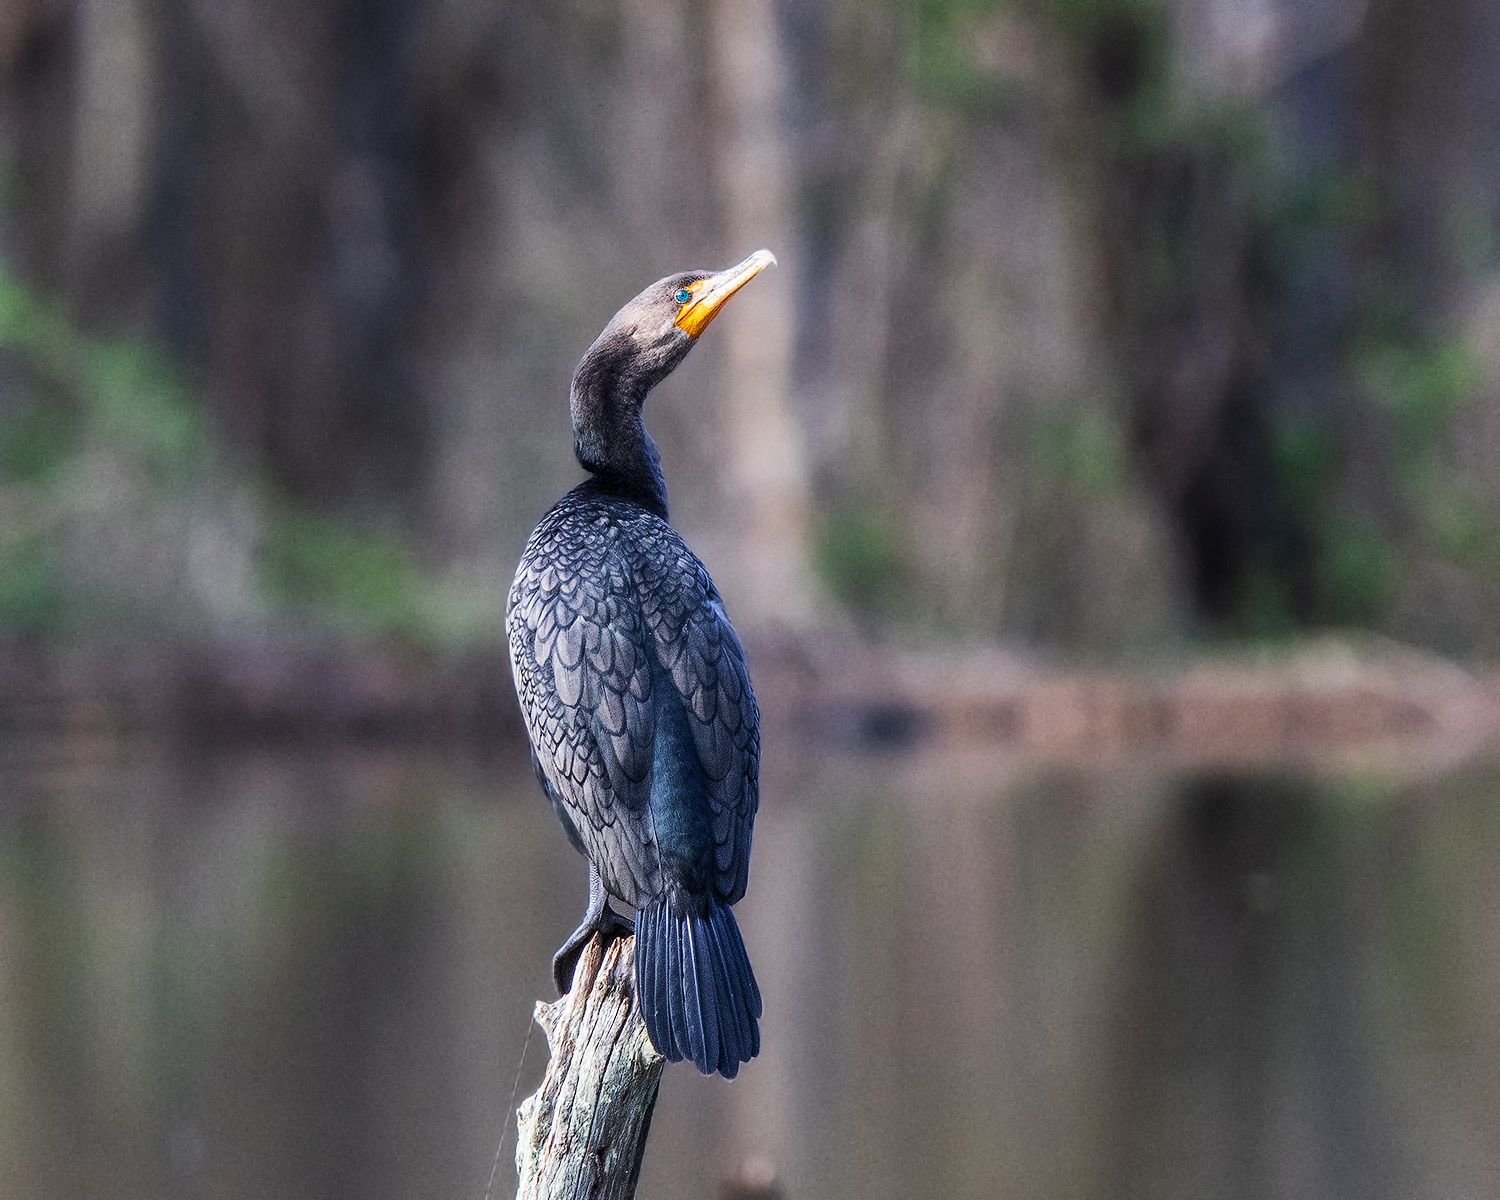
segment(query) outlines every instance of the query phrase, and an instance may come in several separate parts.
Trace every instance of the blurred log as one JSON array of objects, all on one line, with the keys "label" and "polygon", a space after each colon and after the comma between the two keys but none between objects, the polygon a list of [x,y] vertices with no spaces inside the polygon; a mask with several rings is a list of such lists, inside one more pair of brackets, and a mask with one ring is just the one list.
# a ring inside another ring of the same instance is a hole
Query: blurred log
[{"label": "blurred log", "polygon": [[634,937],[613,940],[606,949],[596,935],[581,954],[570,993],[552,1004],[538,1003],[535,1018],[547,1036],[552,1056],[540,1089],[522,1104],[517,1115],[518,1200],[630,1200],[634,1196],[665,1060],[653,1048],[634,1002]]}]

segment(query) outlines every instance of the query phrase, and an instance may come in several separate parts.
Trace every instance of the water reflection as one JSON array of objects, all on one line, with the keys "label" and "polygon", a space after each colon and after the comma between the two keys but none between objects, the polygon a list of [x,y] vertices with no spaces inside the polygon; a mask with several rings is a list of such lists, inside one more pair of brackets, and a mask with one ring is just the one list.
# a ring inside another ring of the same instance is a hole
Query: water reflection
[{"label": "water reflection", "polygon": [[[642,1195],[702,1198],[753,1155],[774,1161],[787,1197],[1433,1197],[1500,1195],[1500,987],[1500,831],[1492,771],[1477,768],[1419,786],[1301,776],[1175,778],[1157,771],[1002,773],[999,763],[897,759],[797,765],[769,781],[743,926],[766,993],[765,1054],[732,1085],[670,1070],[648,1150]],[[550,954],[582,910],[583,871],[533,790],[525,761],[473,764],[424,753],[278,749],[189,760],[117,747],[8,761],[0,824],[0,1196],[384,1199],[480,1196],[534,998],[548,994]],[[522,1088],[540,1072],[538,1036]]]}]

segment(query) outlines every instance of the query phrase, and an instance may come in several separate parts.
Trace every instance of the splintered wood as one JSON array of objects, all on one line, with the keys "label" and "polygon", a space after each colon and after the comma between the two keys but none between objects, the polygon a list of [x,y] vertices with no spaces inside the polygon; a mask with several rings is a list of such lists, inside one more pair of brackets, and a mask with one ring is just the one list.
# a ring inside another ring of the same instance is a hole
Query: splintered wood
[{"label": "splintered wood", "polygon": [[652,1046],[634,1001],[634,937],[616,938],[605,949],[596,935],[581,954],[570,993],[552,1004],[537,1003],[535,1018],[547,1036],[551,1058],[540,1089],[520,1106],[517,1116],[518,1200],[630,1200],[634,1195],[664,1062]]}]

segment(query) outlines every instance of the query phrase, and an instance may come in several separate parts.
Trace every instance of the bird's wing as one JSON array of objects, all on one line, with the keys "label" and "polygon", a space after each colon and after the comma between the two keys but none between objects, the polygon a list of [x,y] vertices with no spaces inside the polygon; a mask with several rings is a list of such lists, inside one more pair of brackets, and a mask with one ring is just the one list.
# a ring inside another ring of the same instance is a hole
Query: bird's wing
[{"label": "bird's wing", "polygon": [[684,703],[712,812],[714,882],[720,898],[731,904],[742,898],[746,890],[753,823],[758,804],[759,716],[742,647],[707,570],[674,534],[643,572],[643,612],[660,661]]},{"label": "bird's wing", "polygon": [[512,592],[508,619],[513,667],[529,734],[542,771],[611,892],[632,905],[660,891],[658,858],[650,826],[648,783],[655,730],[648,636],[627,569],[605,536],[559,539],[543,552],[525,557]]}]

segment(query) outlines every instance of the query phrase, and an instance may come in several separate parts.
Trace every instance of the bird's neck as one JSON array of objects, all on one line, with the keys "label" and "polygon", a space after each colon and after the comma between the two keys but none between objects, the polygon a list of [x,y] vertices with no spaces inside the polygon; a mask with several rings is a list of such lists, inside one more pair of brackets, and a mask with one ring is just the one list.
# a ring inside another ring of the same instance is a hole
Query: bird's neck
[{"label": "bird's neck", "polygon": [[667,494],[659,454],[644,425],[643,404],[651,383],[627,370],[620,370],[606,363],[592,363],[586,357],[573,380],[571,407],[575,454],[581,465],[593,475],[601,491],[635,502],[666,520]]}]

